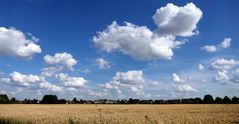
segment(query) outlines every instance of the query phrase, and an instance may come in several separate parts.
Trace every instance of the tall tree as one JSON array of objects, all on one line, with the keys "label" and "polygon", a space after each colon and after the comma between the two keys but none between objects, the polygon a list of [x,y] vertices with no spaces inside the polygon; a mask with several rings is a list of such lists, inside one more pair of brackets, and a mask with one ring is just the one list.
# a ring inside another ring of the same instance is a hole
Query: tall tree
[{"label": "tall tree", "polygon": [[12,97],[10,101],[12,102],[10,103],[17,103],[17,102],[16,98]]},{"label": "tall tree", "polygon": [[203,101],[204,104],[210,104],[214,103],[214,99],[213,99],[212,95],[208,94],[209,95],[205,95]]},{"label": "tall tree", "polygon": [[231,99],[227,96],[225,96],[223,100],[223,103],[226,104],[230,104],[231,103]]},{"label": "tall tree", "polygon": [[57,104],[58,103],[58,99],[56,95],[45,95],[42,99],[41,104]]},{"label": "tall tree", "polygon": [[216,97],[214,102],[217,104],[222,104],[223,103],[223,99],[220,97]]},{"label": "tall tree", "polygon": [[232,98],[232,103],[234,104],[238,104],[239,102],[239,98],[235,96]]},{"label": "tall tree", "polygon": [[78,101],[75,96],[73,100],[72,100],[75,104],[79,102]]},{"label": "tall tree", "polygon": [[9,99],[7,95],[5,94],[0,94],[0,104],[4,104],[9,103]]}]

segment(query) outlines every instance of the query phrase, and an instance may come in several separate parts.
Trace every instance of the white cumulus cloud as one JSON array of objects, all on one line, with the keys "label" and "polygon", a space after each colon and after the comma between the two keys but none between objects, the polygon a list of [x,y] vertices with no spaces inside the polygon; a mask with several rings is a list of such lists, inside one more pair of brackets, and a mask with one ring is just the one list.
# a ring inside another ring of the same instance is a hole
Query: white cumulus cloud
[{"label": "white cumulus cloud", "polygon": [[172,79],[174,83],[173,88],[178,92],[185,92],[183,93],[190,92],[196,92],[197,90],[198,89],[191,87],[193,86],[190,86],[188,81],[183,80],[180,76],[175,73],[173,73],[172,78]]},{"label": "white cumulus cloud", "polygon": [[8,78],[3,78],[0,80],[7,83],[11,83],[24,86],[29,86],[30,84],[34,84],[42,82],[44,79],[41,77],[37,75],[28,74],[30,75],[28,75],[20,73],[20,72],[15,71],[11,73],[10,72],[10,77]]},{"label": "white cumulus cloud", "polygon": [[40,88],[44,88],[48,90],[48,91],[57,92],[63,92],[64,91],[62,87],[52,84],[48,82],[42,82],[44,83],[40,83]]},{"label": "white cumulus cloud", "polygon": [[53,66],[51,67],[46,67],[42,69],[41,75],[45,77],[50,77],[54,76],[57,72],[59,72],[64,68],[61,66]]},{"label": "white cumulus cloud", "polygon": [[231,38],[224,38],[224,40],[220,43],[219,47],[223,48],[227,48],[230,47],[231,42]]},{"label": "white cumulus cloud", "polygon": [[201,48],[205,50],[208,52],[214,52],[218,51],[218,50],[217,46],[213,45],[206,45],[203,47]]},{"label": "white cumulus cloud", "polygon": [[144,26],[137,26],[133,24],[127,22],[125,26],[119,26],[116,22],[113,22],[108,28],[102,32],[98,32],[98,36],[93,37],[93,40],[96,46],[108,52],[110,52],[114,50],[117,50],[131,56],[133,58],[140,60],[162,59],[170,59],[173,55],[173,51],[172,49],[177,47],[182,44],[183,44],[183,42],[175,41],[175,38],[171,36],[161,37],[159,37],[152,32],[151,30]]},{"label": "white cumulus cloud", "polygon": [[185,36],[191,36],[198,33],[197,29],[196,31],[197,25],[202,16],[202,11],[198,8],[192,3],[189,3],[182,7],[179,7],[171,3],[169,3],[164,7],[162,7],[156,11],[155,16],[154,14],[153,18],[158,27],[157,33],[163,35]]},{"label": "white cumulus cloud", "polygon": [[[173,49],[178,47],[186,42],[184,41],[180,41],[176,40],[176,36],[191,36],[197,32],[193,31],[196,30],[196,25],[200,19],[202,14],[201,10],[196,7],[193,3],[189,3],[183,7],[178,7],[172,4],[169,4],[165,7],[159,8],[153,18],[159,29],[156,31],[152,31],[145,26],[138,26],[126,21],[124,26],[118,25],[116,21],[115,21],[104,30],[102,32],[98,32],[98,35],[93,37],[93,41],[96,47],[97,47],[108,52],[119,51],[125,54],[130,56],[135,59],[140,60],[165,59],[171,60],[174,54]],[[176,9],[174,12],[166,11],[172,7]]]},{"label": "white cumulus cloud", "polygon": [[44,61],[48,64],[53,65],[60,65],[64,66],[69,69],[72,70],[74,70],[73,66],[77,64],[77,60],[75,60],[71,54],[65,52],[63,53],[57,53],[53,56],[49,55],[45,55],[44,57]]},{"label": "white cumulus cloud", "polygon": [[216,76],[214,78],[216,81],[221,82],[225,82],[231,79],[230,78],[229,79],[228,72],[224,70],[225,71],[218,71]]},{"label": "white cumulus cloud", "polygon": [[227,70],[232,68],[236,66],[237,65],[239,65],[239,61],[234,59],[229,59],[219,58],[221,59],[217,59],[213,61],[211,65],[212,67],[213,68],[219,70]]},{"label": "white cumulus cloud", "polygon": [[128,90],[137,94],[138,95],[142,95],[144,94],[143,90],[143,86],[142,86],[145,81],[143,76],[143,72],[140,70],[129,70],[131,71],[123,72],[117,72],[116,74],[109,83],[101,84],[101,85],[104,89],[109,90],[114,89],[119,94],[117,95],[122,95],[121,93],[121,89],[123,88],[127,88]]},{"label": "white cumulus cloud", "polygon": [[10,74],[12,82],[13,81],[23,83],[27,82],[28,83],[35,83],[41,81],[41,78],[39,76],[30,74],[31,75],[25,75],[15,71],[16,72],[14,72]]},{"label": "white cumulus cloud", "polygon": [[185,81],[183,79],[182,80],[180,76],[175,73],[173,73],[172,78],[173,82],[178,83],[185,83]]},{"label": "white cumulus cloud", "polygon": [[96,65],[101,69],[107,69],[111,67],[110,61],[109,63],[107,60],[106,60],[102,58],[98,58],[97,60],[96,58]]},{"label": "white cumulus cloud", "polygon": [[113,81],[116,82],[118,82],[122,84],[133,84],[131,85],[136,84],[140,84],[144,82],[143,73],[143,72],[139,70],[140,71],[136,70],[130,70],[132,71],[122,72],[117,72],[115,77],[113,77]]},{"label": "white cumulus cloud", "polygon": [[34,36],[30,35],[31,38],[26,38],[27,34],[25,34],[22,32],[13,28],[10,28],[8,29],[4,27],[0,27],[0,55],[12,56],[22,58],[28,58],[26,59],[32,58],[33,55],[37,53],[41,53],[41,49],[39,45],[36,44],[37,40]]},{"label": "white cumulus cloud", "polygon": [[231,38],[224,38],[224,39],[220,44],[216,45],[206,45],[202,47],[202,49],[208,52],[216,52],[223,49],[230,47],[231,42]]},{"label": "white cumulus cloud", "polygon": [[200,71],[204,69],[205,67],[201,64],[198,65],[198,70]]},{"label": "white cumulus cloud", "polygon": [[181,84],[179,85],[174,85],[175,90],[179,92],[194,92],[198,91],[198,90],[194,88],[187,84]]},{"label": "white cumulus cloud", "polygon": [[60,82],[64,84],[64,86],[75,87],[84,87],[88,81],[86,80],[82,77],[72,77],[67,74],[61,73],[59,74],[56,75],[57,80],[58,78]]}]

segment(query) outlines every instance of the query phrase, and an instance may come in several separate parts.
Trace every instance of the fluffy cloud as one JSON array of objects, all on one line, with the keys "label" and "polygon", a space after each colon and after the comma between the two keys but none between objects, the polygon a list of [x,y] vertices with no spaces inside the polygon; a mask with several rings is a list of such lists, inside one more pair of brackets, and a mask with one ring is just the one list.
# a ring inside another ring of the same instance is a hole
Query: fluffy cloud
[{"label": "fluffy cloud", "polygon": [[217,74],[214,79],[219,82],[225,82],[231,79],[229,77],[227,74],[228,72],[224,70],[225,71],[218,71]]},{"label": "fluffy cloud", "polygon": [[[29,74],[29,75],[24,74],[15,71],[9,74],[11,75],[7,78],[0,78],[0,82],[2,82],[13,85],[20,86],[24,86],[30,89],[31,88],[37,88],[45,89],[49,91],[56,92],[64,92],[64,88],[67,87],[66,91],[70,91],[68,92],[73,93],[77,92],[76,87],[84,87],[88,81],[86,80],[82,77],[72,77],[67,74],[62,73],[49,75],[46,76],[42,74],[40,76],[36,75]],[[47,81],[47,79],[54,80],[58,80],[60,81],[59,85],[53,84]],[[45,70],[55,70],[55,68],[45,68]],[[41,89],[37,89],[39,90]],[[54,72],[55,74],[55,71]]]},{"label": "fluffy cloud", "polygon": [[137,95],[144,94],[143,89],[142,91],[143,87],[142,85],[145,81],[143,77],[143,72],[139,70],[129,70],[131,71],[123,72],[117,72],[115,76],[114,76],[110,82],[110,83],[101,84],[102,87],[107,90],[114,89],[119,94],[117,95],[121,95],[121,88],[126,88],[130,91],[136,93]]},{"label": "fluffy cloud", "polygon": [[185,36],[191,36],[198,33],[198,31],[195,31],[198,23],[202,16],[202,11],[193,4],[194,3],[189,3],[182,7],[175,6],[174,4],[170,3],[163,7],[162,7],[156,11],[155,16],[154,14],[153,18],[158,27],[157,33],[163,35]]},{"label": "fluffy cloud", "polygon": [[35,83],[41,81],[41,78],[39,76],[30,74],[31,75],[25,75],[18,72],[14,72],[10,74],[12,81],[17,82],[23,83],[26,82],[31,83]]},{"label": "fluffy cloud", "polygon": [[179,92],[195,92],[198,90],[194,88],[187,84],[181,84],[179,85],[174,85],[175,90]]},{"label": "fluffy cloud", "polygon": [[44,79],[42,77],[35,75],[30,74],[28,75],[23,74],[19,72],[14,71],[14,72],[11,73],[9,78],[3,78],[0,80],[6,83],[14,83],[18,85],[27,86],[29,86],[31,84],[39,83],[43,81]]},{"label": "fluffy cloud", "polygon": [[231,39],[232,38],[224,38],[224,39],[220,44],[216,45],[206,45],[203,47],[201,48],[204,50],[208,52],[216,52],[223,49],[230,47]]},{"label": "fluffy cloud", "polygon": [[45,77],[50,77],[54,76],[57,72],[59,72],[64,68],[61,66],[55,66],[57,67],[54,66],[52,67],[46,67],[42,69],[41,75]]},{"label": "fluffy cloud", "polygon": [[224,38],[224,39],[219,46],[221,48],[226,48],[230,47],[231,42],[231,38]]},{"label": "fluffy cloud", "polygon": [[39,45],[36,44],[37,40],[39,40],[34,37],[35,36],[29,35],[31,38],[29,39],[25,36],[27,35],[22,32],[13,28],[8,29],[4,27],[0,27],[0,55],[4,55],[17,57],[22,58],[32,58],[33,55],[37,53],[41,53],[41,49]]},{"label": "fluffy cloud", "polygon": [[219,70],[227,70],[232,68],[236,66],[237,65],[239,65],[239,61],[237,60],[231,59],[227,59],[222,58],[218,59],[212,62],[211,67],[212,65],[212,68]]},{"label": "fluffy cloud", "polygon": [[77,64],[77,62],[73,57],[71,54],[65,52],[63,53],[57,53],[53,56],[49,55],[45,55],[44,57],[44,61],[48,64],[53,65],[61,65],[66,67],[71,70],[74,70],[73,66]]},{"label": "fluffy cloud", "polygon": [[184,80],[180,78],[180,76],[175,73],[173,73],[172,78],[172,80],[176,83],[185,83],[185,81]]},{"label": "fluffy cloud", "polygon": [[107,69],[111,67],[110,62],[109,62],[102,58],[98,58],[96,61],[96,65],[101,69]]},{"label": "fluffy cloud", "polygon": [[188,92],[194,92],[198,90],[194,88],[187,83],[189,82],[184,81],[186,80],[181,79],[181,77],[175,73],[173,73],[172,78],[172,79],[175,84],[174,83],[173,88],[178,92],[185,92],[183,93]]},{"label": "fluffy cloud", "polygon": [[204,69],[205,67],[201,64],[198,65],[198,70],[200,71]]},{"label": "fluffy cloud", "polygon": [[40,88],[45,88],[50,91],[55,92],[63,92],[63,88],[59,86],[52,84],[48,82],[42,82],[44,83],[40,83]]},{"label": "fluffy cloud", "polygon": [[130,70],[132,71],[122,72],[117,72],[115,77],[113,77],[113,82],[117,82],[121,84],[127,84],[125,85],[129,84],[132,85],[136,84],[140,84],[144,82],[143,76],[143,72],[139,70],[140,71],[136,70]]},{"label": "fluffy cloud", "polygon": [[59,73],[61,74],[57,74],[56,77],[61,82],[66,86],[73,87],[84,87],[88,81],[86,80],[82,77],[71,77],[67,74]]},{"label": "fluffy cloud", "polygon": [[206,46],[202,47],[202,49],[207,51],[208,52],[215,52],[219,49],[215,46],[213,45],[204,45]]},{"label": "fluffy cloud", "polygon": [[[196,30],[196,25],[200,19],[202,14],[201,10],[196,7],[192,2],[183,7],[179,7],[172,5],[174,4],[169,4],[165,7],[160,8],[153,17],[155,21],[159,28],[156,32],[152,31],[145,26],[138,26],[128,22],[125,22],[126,26],[120,26],[114,21],[108,28],[101,32],[98,32],[98,35],[93,37],[93,41],[97,47],[108,52],[119,51],[130,56],[135,59],[142,60],[162,59],[166,59],[170,60],[174,54],[173,49],[178,47],[186,42],[182,41],[177,41],[175,36],[190,36],[196,33],[192,31]],[[175,12],[167,11],[168,9],[171,10],[171,7],[176,8]]]},{"label": "fluffy cloud", "polygon": [[152,32],[151,30],[146,27],[142,26],[142,27],[134,25],[135,24],[128,23],[127,22],[125,26],[121,26],[114,22],[104,31],[103,32],[99,32],[98,36],[93,37],[93,40],[96,46],[108,52],[110,52],[114,50],[117,50],[122,52],[136,59],[142,60],[161,59],[170,59],[173,55],[173,48],[180,47],[178,46],[184,43],[176,40],[175,42],[175,38],[171,36],[161,37],[159,37]]}]

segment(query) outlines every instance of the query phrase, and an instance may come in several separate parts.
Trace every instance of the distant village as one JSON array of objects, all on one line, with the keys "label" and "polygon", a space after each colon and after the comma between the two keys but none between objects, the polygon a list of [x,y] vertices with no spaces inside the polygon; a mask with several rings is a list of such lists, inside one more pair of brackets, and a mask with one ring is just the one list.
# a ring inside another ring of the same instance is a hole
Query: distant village
[{"label": "distant village", "polygon": [[81,99],[77,100],[77,98],[72,99],[74,100],[57,99],[59,98],[55,95],[44,95],[42,99],[43,100],[31,99],[18,100],[15,98],[10,98],[5,94],[0,94],[0,104],[239,104],[239,97],[233,96],[235,97],[229,98],[231,97],[226,96],[222,98],[221,97],[217,97],[213,98],[213,96],[209,94],[207,95],[205,95],[203,99],[196,97],[198,98],[189,98],[179,99],[159,100],[152,100],[154,99],[143,100],[130,98],[127,100],[128,99],[115,100],[107,99],[89,100],[85,100]]}]

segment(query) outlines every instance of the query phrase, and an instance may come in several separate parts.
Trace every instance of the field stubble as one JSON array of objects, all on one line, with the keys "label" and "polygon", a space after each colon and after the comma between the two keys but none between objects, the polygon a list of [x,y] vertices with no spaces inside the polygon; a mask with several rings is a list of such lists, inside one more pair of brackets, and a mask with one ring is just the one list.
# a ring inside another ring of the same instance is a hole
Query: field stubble
[{"label": "field stubble", "polygon": [[75,124],[75,123],[80,124],[193,124],[239,124],[239,105],[175,105],[23,105],[17,104],[19,105],[0,105],[0,119],[10,121],[12,120],[18,123],[51,124],[62,124],[66,123]]}]

